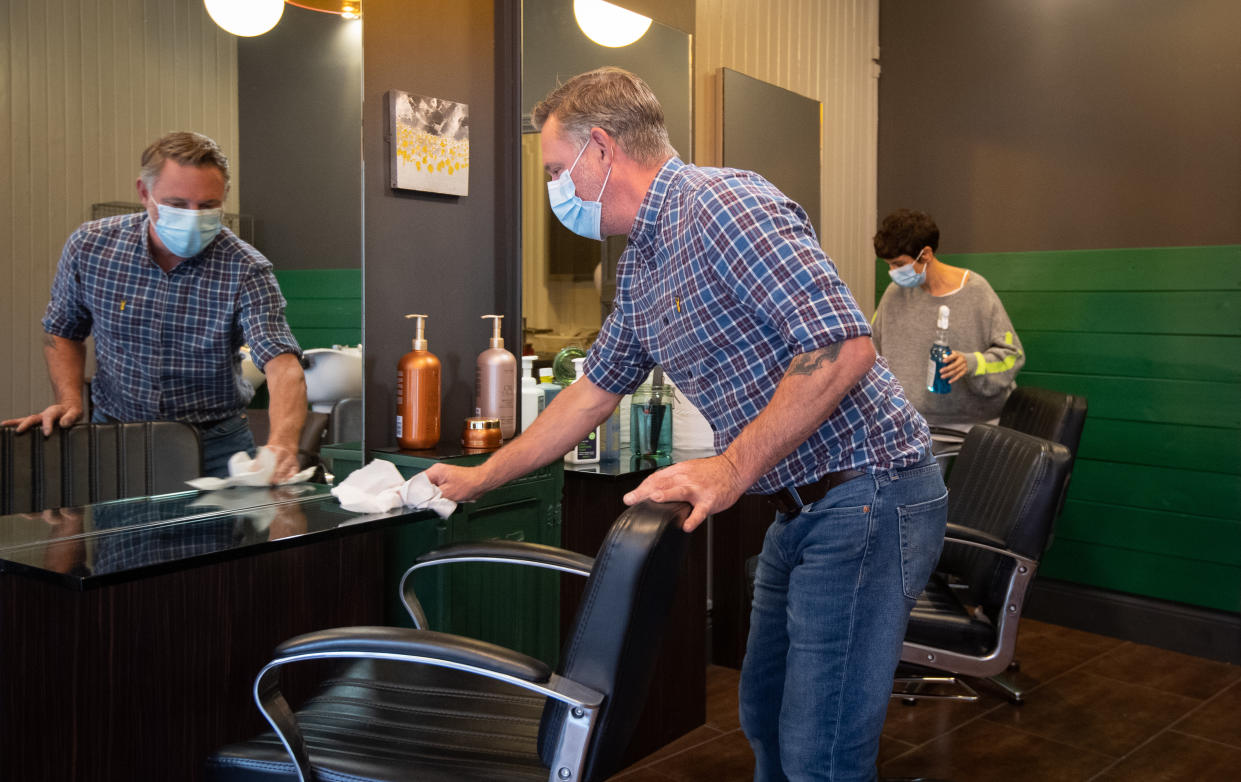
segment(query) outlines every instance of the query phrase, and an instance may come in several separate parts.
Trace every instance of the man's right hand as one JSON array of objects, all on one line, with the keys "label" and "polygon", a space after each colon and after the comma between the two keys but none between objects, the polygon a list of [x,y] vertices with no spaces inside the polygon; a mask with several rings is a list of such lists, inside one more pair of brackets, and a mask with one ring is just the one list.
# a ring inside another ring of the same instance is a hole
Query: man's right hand
[{"label": "man's right hand", "polygon": [[55,404],[46,408],[41,412],[22,418],[9,419],[0,422],[0,426],[16,425],[18,434],[25,431],[36,425],[40,425],[44,436],[50,436],[55,425],[64,428],[71,426],[84,416],[81,404],[71,404],[67,405]]}]

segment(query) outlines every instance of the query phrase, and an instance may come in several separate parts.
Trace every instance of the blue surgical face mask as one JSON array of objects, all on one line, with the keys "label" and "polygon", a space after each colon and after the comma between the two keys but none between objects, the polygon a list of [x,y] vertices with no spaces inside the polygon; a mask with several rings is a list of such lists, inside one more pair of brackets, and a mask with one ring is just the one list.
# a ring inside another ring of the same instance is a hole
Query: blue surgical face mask
[{"label": "blue surgical face mask", "polygon": [[610,165],[597,201],[586,201],[575,195],[575,186],[570,175],[590,142],[589,138],[572,165],[557,178],[547,183],[550,205],[554,214],[567,229],[580,236],[601,241],[601,200],[603,192],[610,177],[611,167]]},{"label": "blue surgical face mask", "polygon": [[925,282],[926,276],[926,271],[925,266],[922,272],[916,272],[915,266],[921,256],[920,252],[911,263],[889,270],[889,274],[892,280],[899,286],[907,288],[912,288],[920,286]]},{"label": "blue surgical face mask", "polygon": [[198,254],[215,238],[222,228],[222,209],[192,210],[157,204],[158,218],[154,225],[156,233],[165,246],[173,255],[183,258],[189,258]]}]

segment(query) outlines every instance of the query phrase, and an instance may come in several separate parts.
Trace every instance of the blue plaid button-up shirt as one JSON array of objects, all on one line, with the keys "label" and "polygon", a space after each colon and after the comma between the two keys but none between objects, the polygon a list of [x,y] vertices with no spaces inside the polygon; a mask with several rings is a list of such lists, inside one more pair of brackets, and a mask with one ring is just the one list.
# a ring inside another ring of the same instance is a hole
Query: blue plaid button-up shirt
[{"label": "blue plaid button-up shirt", "polygon": [[260,369],[276,355],[301,352],[284,319],[285,303],[268,260],[225,228],[200,254],[165,272],[153,261],[148,248],[148,216],[145,212],[88,222],[72,234],[64,247],[42,325],[47,333],[77,341],[94,334],[97,369],[92,382],[93,407],[118,420],[178,420],[197,424],[213,422],[241,412],[254,393],[240,373],[239,346],[249,343],[253,360]]},{"label": "blue plaid button-up shirt", "polygon": [[[662,167],[642,202],[618,267],[615,304],[585,362],[585,373],[599,388],[619,394],[633,391],[657,363],[712,424],[715,450],[721,453],[766,406],[794,356],[871,333],[868,322],[820,246],[803,210],[756,173],[737,170],[698,168],[673,157]],[[912,407],[881,357],[817,431],[751,487],[751,492],[766,493],[811,482],[828,472],[844,469],[891,469],[915,464],[929,448],[929,433],[924,420]]]}]

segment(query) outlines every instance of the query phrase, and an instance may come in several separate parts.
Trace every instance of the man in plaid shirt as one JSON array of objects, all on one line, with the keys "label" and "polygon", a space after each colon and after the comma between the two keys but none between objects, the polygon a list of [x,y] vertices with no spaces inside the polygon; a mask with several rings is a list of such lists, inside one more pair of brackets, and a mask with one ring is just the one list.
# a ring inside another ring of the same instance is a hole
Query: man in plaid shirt
[{"label": "man in plaid shirt", "polygon": [[778,511],[760,554],[749,640],[741,678],[740,719],[756,755],[756,780],[870,780],[908,615],[940,552],[946,519],[946,491],[929,447],[929,430],[871,344],[869,325],[818,243],[804,211],[756,173],[685,165],[669,145],[661,107],[645,82],[619,68],[604,68],[574,77],[535,106],[552,210],[566,227],[584,236],[628,235],[628,245],[619,262],[615,304],[585,362],[585,377],[563,390],[526,432],[475,469],[434,465],[427,474],[451,500],[466,501],[561,456],[600,423],[657,363],[713,425],[716,456],[677,463],[648,476],[624,501],[686,501],[694,507],[683,526],[688,531],[747,492],[765,494]]},{"label": "man in plaid shirt", "polygon": [[55,425],[67,427],[83,417],[84,338],[94,335],[97,370],[92,382],[92,421],[178,420],[197,426],[203,446],[204,474],[227,476],[227,460],[236,451],[252,451],[255,445],[243,412],[254,391],[241,375],[239,348],[248,342],[255,364],[266,374],[270,397],[270,436],[265,446],[277,453],[276,482],[296,473],[298,443],[306,412],[306,392],[300,350],[284,319],[284,302],[268,260],[221,225],[222,208],[229,186],[228,160],[214,141],[198,133],[176,132],[160,138],[144,151],[137,187],[145,212],[87,222],[71,235],[63,250],[44,319],[44,350],[57,402],[35,415],[1,422],[22,431],[38,424],[47,436]]}]

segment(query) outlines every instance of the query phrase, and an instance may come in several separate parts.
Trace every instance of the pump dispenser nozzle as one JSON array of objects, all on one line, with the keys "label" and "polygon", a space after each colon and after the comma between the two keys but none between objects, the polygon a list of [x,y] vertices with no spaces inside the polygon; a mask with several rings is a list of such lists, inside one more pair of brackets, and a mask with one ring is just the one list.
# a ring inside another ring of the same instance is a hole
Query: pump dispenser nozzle
[{"label": "pump dispenser nozzle", "polygon": [[489,347],[494,348],[504,348],[504,341],[501,332],[503,315],[492,314],[481,316],[481,319],[493,318],[493,332],[489,343]]},{"label": "pump dispenser nozzle", "polygon": [[407,319],[416,319],[416,329],[415,336],[412,342],[413,350],[428,350],[428,344],[425,338],[425,321],[428,316],[424,314],[408,314],[404,316]]}]

